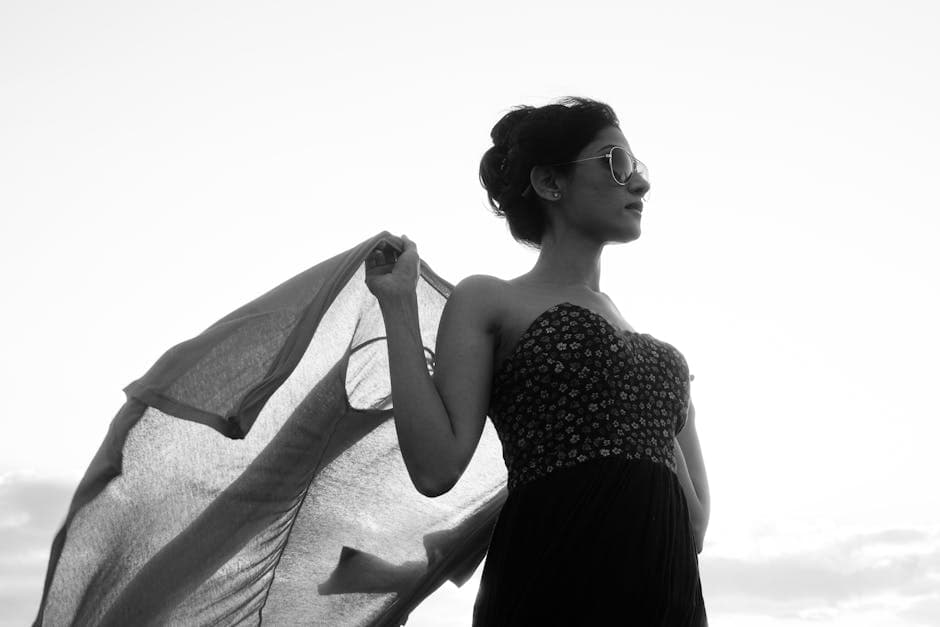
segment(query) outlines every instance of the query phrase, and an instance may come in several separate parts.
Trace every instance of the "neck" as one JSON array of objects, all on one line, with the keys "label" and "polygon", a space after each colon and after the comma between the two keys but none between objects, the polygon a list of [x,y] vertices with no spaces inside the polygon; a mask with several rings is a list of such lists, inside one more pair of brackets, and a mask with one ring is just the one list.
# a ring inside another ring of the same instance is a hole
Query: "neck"
[{"label": "neck", "polygon": [[585,288],[596,293],[601,293],[599,288],[600,276],[600,257],[603,247],[589,240],[572,236],[559,238],[546,232],[538,260],[527,276],[532,282],[560,287],[570,287]]}]

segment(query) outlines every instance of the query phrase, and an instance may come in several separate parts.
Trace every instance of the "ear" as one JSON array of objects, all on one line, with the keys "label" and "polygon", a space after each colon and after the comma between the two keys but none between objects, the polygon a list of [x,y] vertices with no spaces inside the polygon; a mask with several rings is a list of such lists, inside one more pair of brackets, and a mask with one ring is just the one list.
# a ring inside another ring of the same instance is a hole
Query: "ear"
[{"label": "ear", "polygon": [[533,189],[538,196],[548,201],[555,201],[560,198],[555,194],[563,194],[564,190],[564,179],[555,171],[550,166],[540,165],[538,166],[533,166],[530,172],[530,183]]}]

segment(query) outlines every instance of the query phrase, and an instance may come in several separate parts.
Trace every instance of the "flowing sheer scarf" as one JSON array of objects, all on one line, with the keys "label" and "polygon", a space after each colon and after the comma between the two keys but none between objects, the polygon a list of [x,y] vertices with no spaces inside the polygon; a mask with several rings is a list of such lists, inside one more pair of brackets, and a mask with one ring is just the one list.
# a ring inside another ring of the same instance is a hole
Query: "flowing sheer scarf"
[{"label": "flowing sheer scarf", "polygon": [[[54,540],[36,625],[262,624],[403,625],[409,613],[447,579],[461,587],[482,561],[506,495],[506,471],[497,434],[488,420],[477,452],[456,488],[439,498],[426,498],[414,488],[401,457],[393,417],[384,322],[377,302],[364,283],[365,259],[382,238],[394,238],[387,230],[304,271],[217,321],[199,335],[170,348],[144,375],[124,388],[127,398],[74,494],[66,519]],[[417,290],[422,340],[431,369],[439,318],[453,287],[422,262]]]}]

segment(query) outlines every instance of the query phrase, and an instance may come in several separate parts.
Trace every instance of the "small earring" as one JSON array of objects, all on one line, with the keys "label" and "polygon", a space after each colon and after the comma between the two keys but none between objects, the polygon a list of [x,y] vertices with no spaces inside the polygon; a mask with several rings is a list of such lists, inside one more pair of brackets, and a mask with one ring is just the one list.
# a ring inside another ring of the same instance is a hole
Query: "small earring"
[{"label": "small earring", "polygon": [[560,193],[558,192],[554,192],[553,195],[553,197],[557,199],[558,198],[560,197]]}]

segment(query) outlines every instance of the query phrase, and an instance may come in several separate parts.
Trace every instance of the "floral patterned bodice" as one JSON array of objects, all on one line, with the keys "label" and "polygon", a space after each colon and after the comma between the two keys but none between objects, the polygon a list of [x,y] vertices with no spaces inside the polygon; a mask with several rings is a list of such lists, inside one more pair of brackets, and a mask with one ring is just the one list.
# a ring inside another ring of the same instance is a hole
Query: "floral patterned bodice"
[{"label": "floral patterned bodice", "polygon": [[675,470],[673,437],[685,426],[690,396],[690,377],[687,363],[680,350],[648,334],[619,330],[598,313],[567,301],[548,308],[530,324],[509,356],[494,371],[488,414],[501,440],[507,471],[509,492],[530,481],[598,457],[621,456],[630,459],[647,459]]}]

